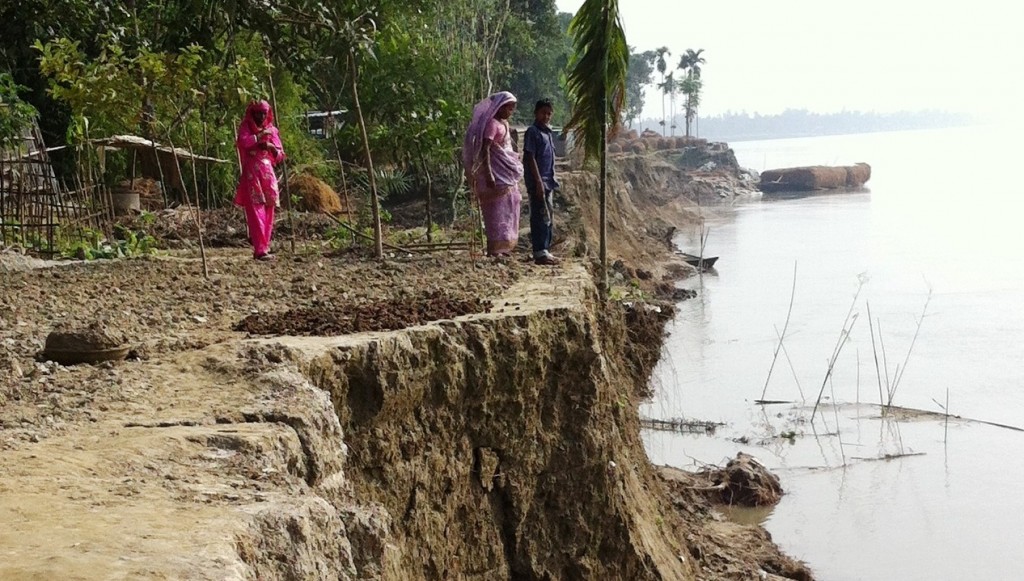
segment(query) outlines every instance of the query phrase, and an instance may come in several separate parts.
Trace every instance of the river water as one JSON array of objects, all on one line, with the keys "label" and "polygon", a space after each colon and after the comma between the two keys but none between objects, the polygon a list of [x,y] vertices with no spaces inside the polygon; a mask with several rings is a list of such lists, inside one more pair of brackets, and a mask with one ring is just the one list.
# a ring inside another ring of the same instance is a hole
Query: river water
[{"label": "river water", "polygon": [[[1024,186],[1016,169],[1020,128],[966,128],[732,143],[741,165],[758,169],[820,164],[871,163],[874,172],[866,190],[786,198],[767,197],[706,208],[707,256],[721,256],[716,270],[684,282],[700,296],[681,305],[654,379],[655,397],[640,410],[647,417],[723,422],[713,436],[649,430],[643,436],[652,461],[694,470],[704,463],[722,464],[741,450],[754,455],[780,476],[787,494],[777,507],[758,516],[786,552],[809,563],[821,580],[868,580],[1023,579],[1024,568],[1024,432],[991,424],[1024,428],[1024,240]],[[879,403],[893,390],[892,404],[938,413],[947,405],[956,418],[881,414]],[[700,245],[697,227],[677,238],[677,245],[692,252]],[[762,399],[793,402],[761,406]]]}]

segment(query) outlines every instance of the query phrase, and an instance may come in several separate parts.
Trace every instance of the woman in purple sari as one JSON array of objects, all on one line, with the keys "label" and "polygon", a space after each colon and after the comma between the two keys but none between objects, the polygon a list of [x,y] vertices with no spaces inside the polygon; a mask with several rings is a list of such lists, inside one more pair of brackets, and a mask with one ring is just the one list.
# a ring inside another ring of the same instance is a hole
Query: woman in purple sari
[{"label": "woman in purple sari", "polygon": [[474,108],[473,117],[465,138],[463,150],[463,162],[466,176],[480,202],[484,222],[488,256],[509,256],[517,246],[519,235],[519,224],[522,197],[519,188],[519,182],[523,175],[523,166],[512,146],[510,130],[508,120],[516,109],[516,97],[508,92],[499,92],[479,102]]},{"label": "woman in purple sari", "polygon": [[269,103],[265,100],[250,103],[238,131],[236,145],[243,169],[233,202],[244,209],[250,242],[253,246],[254,258],[258,260],[273,260],[274,256],[269,252],[273,228],[275,209],[279,200],[278,182],[273,167],[285,158],[278,130],[274,125],[274,117]]}]

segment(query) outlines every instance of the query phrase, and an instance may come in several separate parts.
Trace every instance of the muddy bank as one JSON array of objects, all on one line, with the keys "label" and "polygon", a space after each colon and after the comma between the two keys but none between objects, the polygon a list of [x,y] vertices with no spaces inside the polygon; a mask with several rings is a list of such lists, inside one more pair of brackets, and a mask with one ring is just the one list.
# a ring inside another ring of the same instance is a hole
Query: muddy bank
[{"label": "muddy bank", "polygon": [[[715,213],[712,204],[731,199],[761,195],[756,189],[756,179],[746,170],[739,167],[731,150],[708,152],[690,149],[670,150],[639,155],[627,154],[615,156],[609,166],[608,211],[608,255],[617,283],[627,286],[633,282],[665,298],[670,298],[675,285],[657,285],[691,275],[696,271],[674,254],[673,238],[677,230],[700,223]],[[556,207],[562,211],[556,226],[556,236],[566,238],[563,247],[579,257],[597,256],[599,241],[599,206],[597,202],[598,181],[595,173],[584,170],[571,171],[566,167],[559,175],[562,189],[560,198],[556,198]]]},{"label": "muddy bank", "polygon": [[[581,579],[703,579],[703,559],[687,538],[707,525],[672,508],[643,451],[631,382],[629,336],[622,313],[596,310],[594,287],[583,268],[568,266],[557,274],[528,274],[495,298],[492,312],[396,331],[335,337],[245,338],[240,335],[204,348],[119,364],[52,369],[38,385],[55,409],[51,415],[32,416],[26,393],[3,404],[5,450],[0,457],[0,514],[7,525],[0,538],[10,557],[0,564],[0,576],[9,580],[61,574],[90,578],[157,576],[197,579]],[[59,416],[60,426],[21,438],[27,423],[53,424]],[[734,556],[754,571],[761,567],[742,549]]]},{"label": "muddy bank", "polygon": [[[656,356],[662,320],[656,314],[598,301],[590,272],[573,261],[557,269],[456,258],[419,258],[380,264],[313,256],[269,265],[252,262],[242,251],[214,253],[214,281],[200,282],[195,260],[149,259],[19,273],[4,279],[0,460],[0,542],[9,556],[0,565],[0,577],[251,579],[719,579],[777,573],[767,555],[778,553],[759,529],[724,529],[697,503],[675,503],[646,457],[639,435],[638,400]],[[250,337],[232,328],[252,313],[284,313],[289,305],[322,313],[330,305],[352,304],[375,308],[383,299],[416,303],[424,289],[442,289],[457,300],[489,302],[490,310],[407,328],[330,337]],[[32,360],[48,328],[60,322],[86,322],[99,312],[135,337],[140,352],[134,361],[67,368]],[[631,244],[655,234],[634,228]],[[697,541],[713,534],[719,550]]]}]

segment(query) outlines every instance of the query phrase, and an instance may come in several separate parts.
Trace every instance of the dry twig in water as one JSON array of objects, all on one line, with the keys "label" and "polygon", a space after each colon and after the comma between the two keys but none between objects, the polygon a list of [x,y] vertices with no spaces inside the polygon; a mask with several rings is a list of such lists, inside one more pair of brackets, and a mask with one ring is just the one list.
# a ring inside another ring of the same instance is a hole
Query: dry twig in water
[{"label": "dry twig in water", "polygon": [[[782,331],[779,335],[779,341],[775,349],[772,360],[764,386],[762,391],[761,400],[765,399],[766,394],[772,373],[780,351],[782,349],[785,336],[790,320],[795,297],[795,293],[797,280],[797,262],[794,262],[793,282],[792,287],[790,300],[784,325]],[[703,256],[703,242],[701,250]],[[801,397],[803,397],[801,389]]]},{"label": "dry twig in water", "polygon": [[850,308],[845,319],[830,361],[812,412],[811,422],[813,422],[826,386],[833,372],[835,364],[843,347],[849,338],[850,333],[857,319],[857,314],[854,313],[854,309],[862,289],[867,279],[863,274],[858,277],[859,283]]}]

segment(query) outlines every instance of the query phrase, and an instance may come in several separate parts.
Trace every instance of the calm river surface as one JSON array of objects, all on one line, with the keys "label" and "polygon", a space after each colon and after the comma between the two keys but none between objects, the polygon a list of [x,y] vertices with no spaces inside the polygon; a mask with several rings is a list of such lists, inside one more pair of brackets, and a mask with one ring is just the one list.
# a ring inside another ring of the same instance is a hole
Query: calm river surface
[{"label": "calm river surface", "polygon": [[[644,440],[653,462],[692,469],[704,463],[722,464],[740,450],[753,454],[780,476],[788,495],[763,521],[777,542],[792,555],[807,561],[822,580],[901,580],[1024,579],[1024,433],[968,419],[1024,427],[1024,182],[1018,169],[1020,128],[967,128],[732,143],[741,165],[757,169],[819,164],[871,163],[874,172],[866,191],[781,199],[767,197],[707,209],[710,233],[705,254],[721,256],[716,271],[684,283],[700,291],[698,298],[682,303],[654,380],[655,398],[640,410],[647,417],[704,420],[726,423],[712,436],[646,430]],[[948,394],[950,412],[965,419],[881,417],[879,395],[898,381],[892,404],[941,413]],[[761,398],[793,294],[793,306],[785,338],[764,397],[794,403],[759,406],[753,400]],[[680,248],[696,250],[699,233],[691,230],[676,240]],[[849,332],[827,382],[825,374],[845,326]],[[824,398],[812,423],[812,408],[824,385]]]}]

